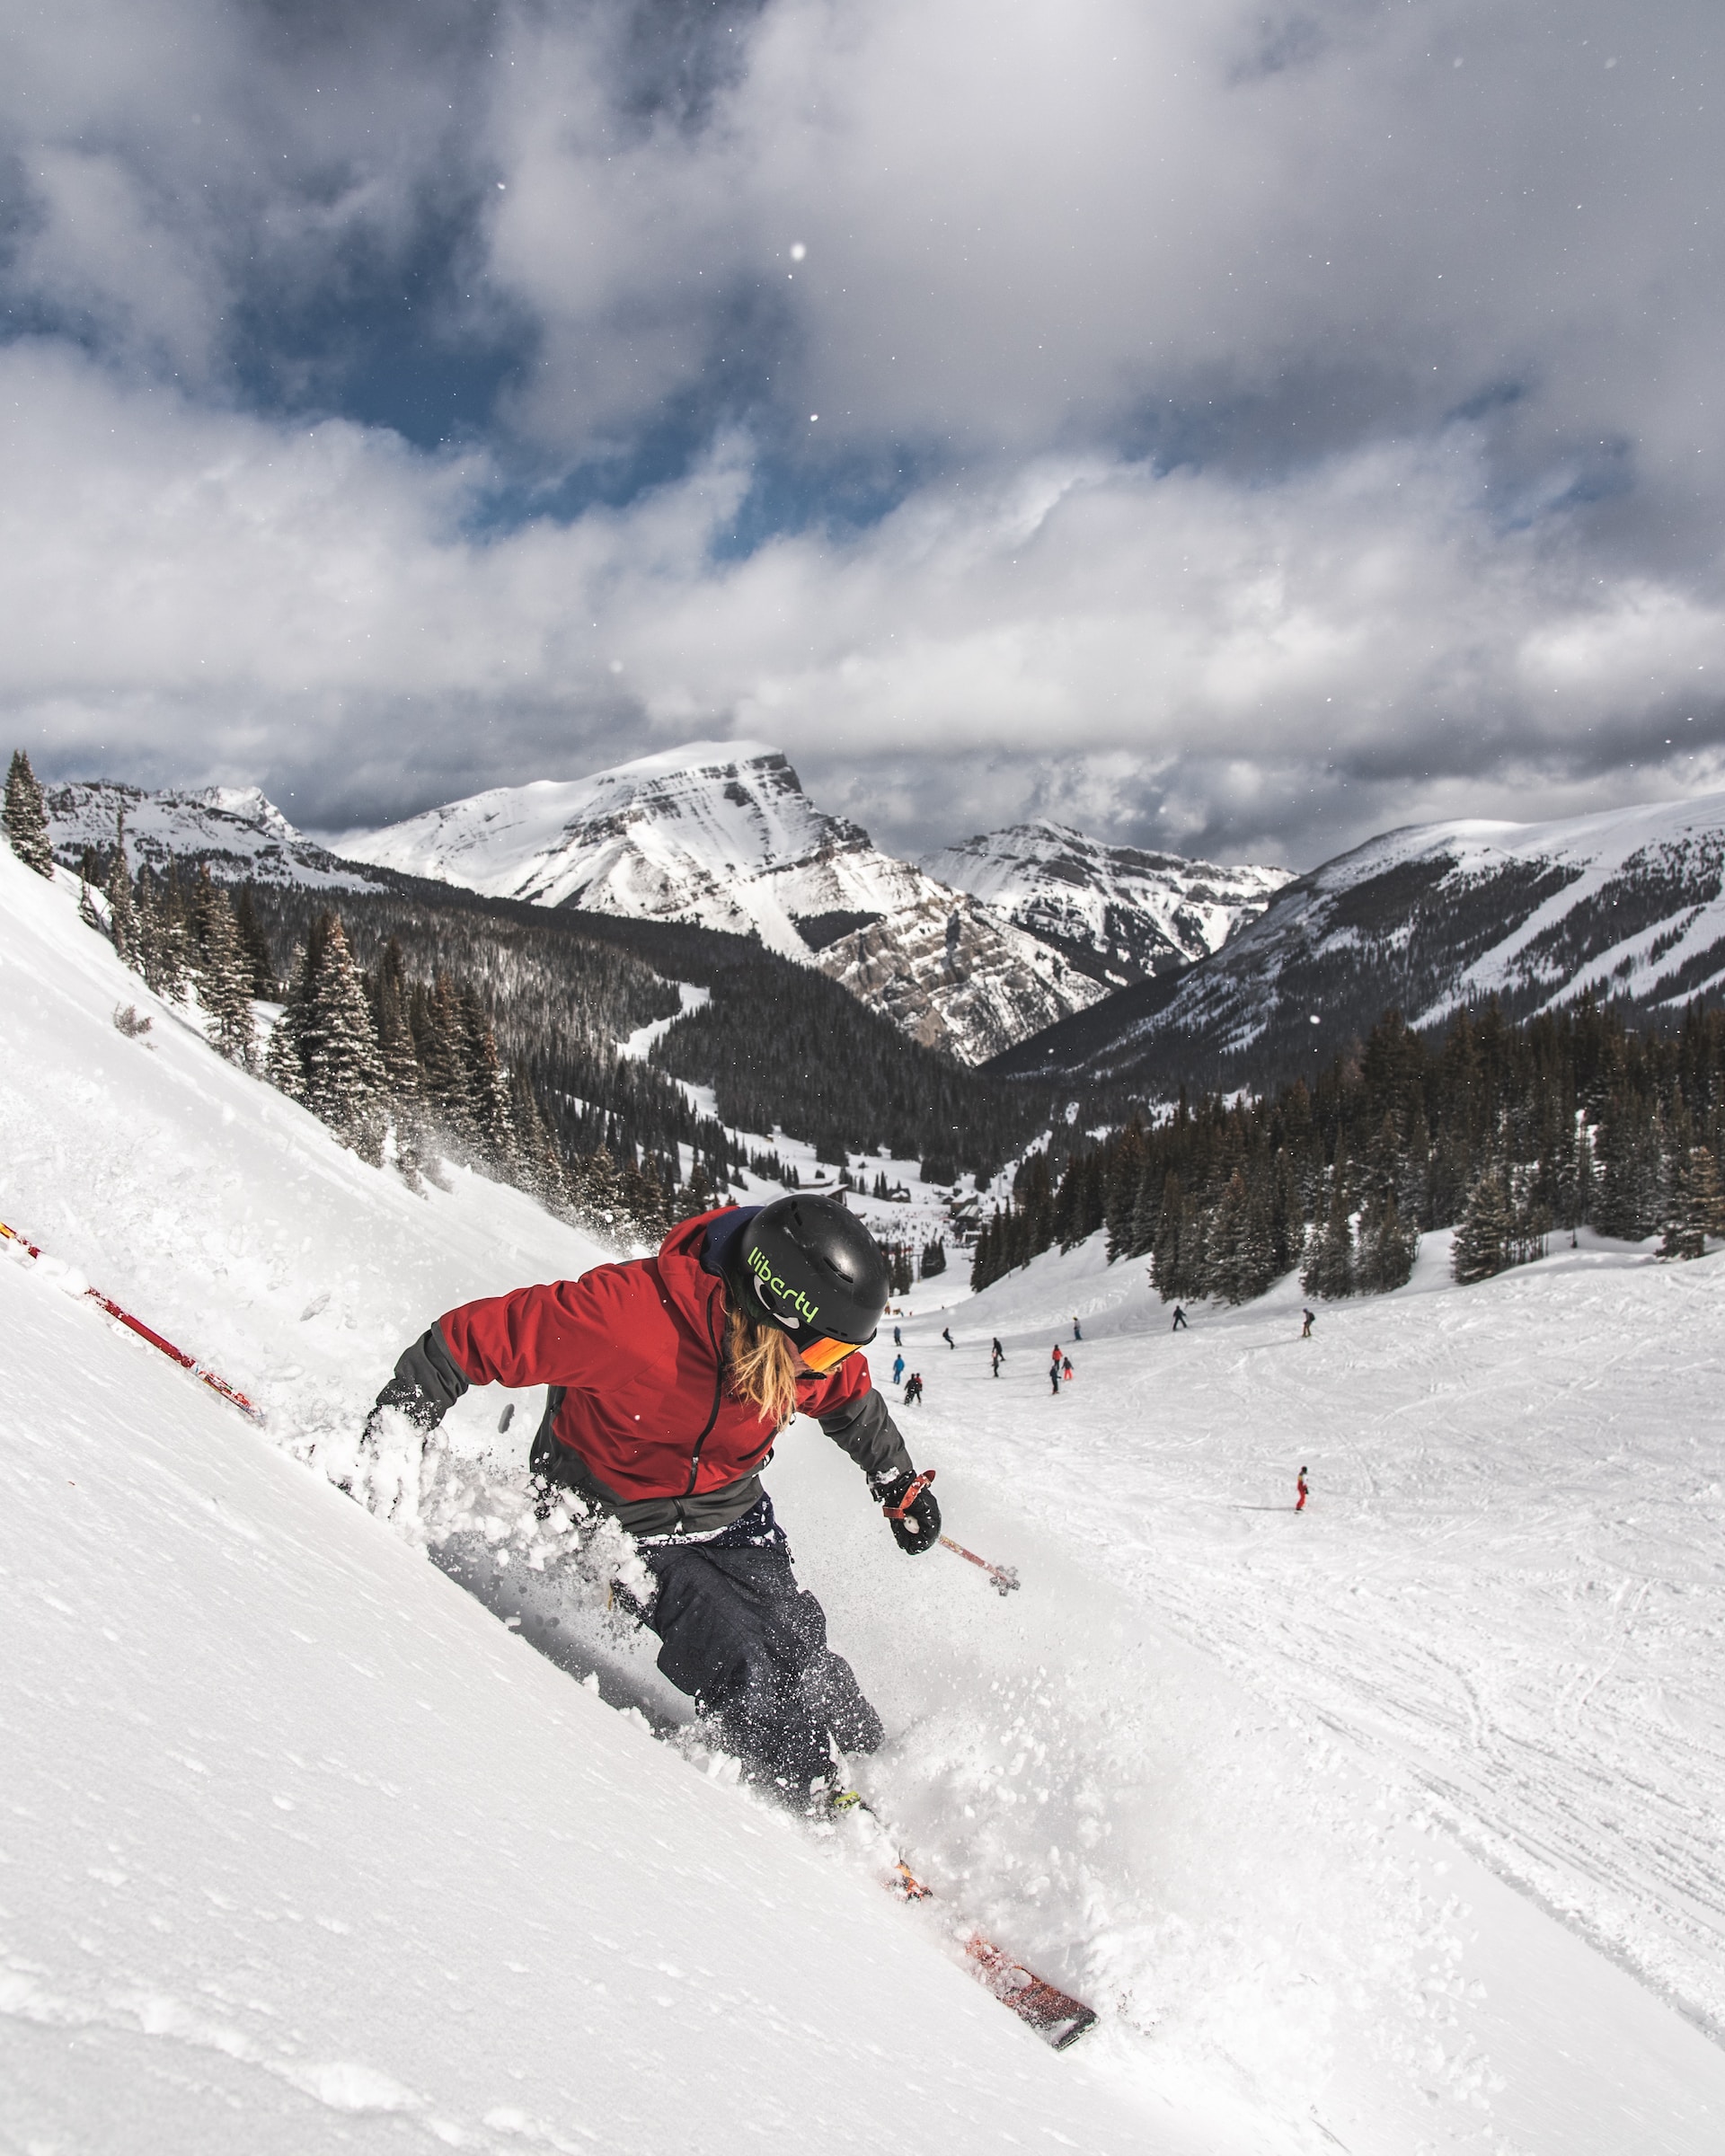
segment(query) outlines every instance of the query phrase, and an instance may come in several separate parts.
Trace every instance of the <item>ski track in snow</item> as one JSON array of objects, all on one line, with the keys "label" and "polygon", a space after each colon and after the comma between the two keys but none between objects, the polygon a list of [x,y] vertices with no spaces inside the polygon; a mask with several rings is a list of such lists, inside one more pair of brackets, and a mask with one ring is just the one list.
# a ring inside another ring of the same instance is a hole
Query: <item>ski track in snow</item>
[{"label": "ski track in snow", "polygon": [[[842,1919],[907,1982],[959,1913],[1101,2010],[1101,2030],[1057,2063],[971,1986],[985,2030],[928,2075],[959,2072],[969,2108],[870,2124],[867,2146],[1114,2145],[1125,2104],[1137,2147],[1583,2156],[1712,2151],[1725,2138],[1725,2057],[1695,2028],[1721,2019],[1721,1488],[1711,1407],[1721,1341],[1719,1260],[1672,1270],[1598,1246],[1467,1292],[1446,1288],[1436,1237],[1403,1295],[1331,1309],[1302,1344],[1292,1287],[1172,1340],[1138,1265],[1107,1268],[1095,1243],[904,1323],[928,1401],[899,1416],[960,1540],[1022,1569],[1024,1589],[1004,1601],[958,1560],[899,1557],[844,1459],[807,1425],[788,1433],[769,1476],[800,1564],[893,1734],[861,1777],[942,1898],[928,1912],[867,1895]],[[602,2102],[544,2029],[515,2042],[545,1998],[507,1984],[503,2019],[464,1984],[404,2037],[389,2005],[402,1965],[311,1939],[309,1881],[371,1879],[380,1936],[413,1937],[413,1985],[475,1925],[500,1849],[523,1873],[495,1888],[518,1927],[571,1852],[521,1833],[571,1818],[505,1789],[432,1853],[413,1777],[460,1772],[473,1744],[517,1762],[523,1726],[456,1715],[441,1752],[399,1747],[400,1653],[480,1691],[479,1664],[518,1652],[481,1603],[621,1714],[573,1701],[570,1717],[641,1807],[583,1781],[611,1836],[598,1882],[650,1865],[749,1865],[777,1908],[856,1876],[837,1841],[811,1848],[707,1757],[644,1639],[605,1606],[619,1543],[529,1502],[524,1456],[541,1404],[475,1391],[453,1413],[422,1476],[392,1455],[369,1494],[394,1537],[307,1480],[241,1505],[209,1464],[269,1458],[241,1418],[66,1294],[86,1276],[260,1400],[276,1445],[330,1474],[349,1468],[363,1409],[401,1346],[444,1307],[603,1255],[518,1195],[463,1173],[421,1197],[341,1153],[300,1109],[223,1065],[76,923],[70,900],[0,855],[0,1129],[8,1164],[0,1211],[60,1265],[2,1269],[15,1490],[47,1504],[56,1431],[100,1489],[103,1447],[124,1442],[123,1508],[93,1517],[81,1546],[115,1599],[140,1602],[131,1686],[40,1648],[58,1620],[90,1644],[78,1561],[36,1511],[0,1546],[4,1600],[43,1660],[14,1654],[7,1724],[61,1745],[85,1782],[0,1828],[0,2024],[23,2118],[56,2150],[102,2146],[100,2110],[176,2080],[160,2038],[270,2151],[422,2132],[477,2146],[685,2146],[605,2075]],[[320,1595],[406,1612],[385,1642],[343,1634],[289,1690],[312,1744],[322,1683],[347,1731],[341,1775],[383,1802],[324,1811],[311,1839],[260,1785],[231,1800],[298,1859],[296,1918],[212,1916],[187,1843],[131,1911],[126,1969],[107,1972],[103,1931],[182,1788],[205,1788],[223,1728],[270,1748],[238,1670],[279,1679],[243,1630],[225,1651],[213,1580],[309,1574],[293,1637],[316,1633]],[[150,1628],[213,1643],[175,1738],[116,1802],[77,1707],[103,1688],[113,1729],[164,1719]],[[748,2059],[825,2105],[823,2073],[860,2088],[812,1962],[797,1997],[819,2041],[775,2004]],[[637,1927],[627,1997],[644,2012],[676,1895],[630,1913],[612,1890],[611,1922]],[[812,2143],[775,2095],[755,2125],[728,2110],[710,2145],[847,2145],[827,2120]],[[438,2062],[478,2072],[487,2029],[529,2092],[476,2107]],[[1070,2103],[1066,2134],[991,2065],[1025,2046]],[[606,1977],[579,1921],[564,1926],[557,1983],[584,1999]],[[274,1939],[312,1941],[293,2000],[270,2001]],[[534,1728],[576,1689],[533,1657],[526,1683]],[[1048,1397],[1047,1351],[1084,1317],[1074,1384]],[[55,1856],[58,1900],[18,1894],[32,1838]],[[93,2079],[56,2067],[82,2030],[102,2055]],[[111,1028],[118,1000],[155,1014],[145,1042]],[[288,2093],[292,2130],[254,2096],[260,2069]],[[787,1969],[811,1946],[794,1928],[768,1945]],[[199,1952],[161,1944],[198,1909]],[[1313,1470],[1314,1509],[1290,1511],[1300,1462]],[[1006,1375],[987,1375],[990,1333],[1007,1344]]]}]

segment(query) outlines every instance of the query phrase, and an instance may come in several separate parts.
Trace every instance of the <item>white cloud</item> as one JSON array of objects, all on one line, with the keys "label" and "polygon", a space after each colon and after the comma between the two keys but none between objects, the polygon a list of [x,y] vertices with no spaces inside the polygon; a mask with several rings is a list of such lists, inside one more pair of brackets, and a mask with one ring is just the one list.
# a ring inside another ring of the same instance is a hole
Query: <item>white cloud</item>
[{"label": "white cloud", "polygon": [[[47,765],[152,778],[262,779],[311,822],[399,811],[490,782],[575,773],[665,740],[726,729],[781,740],[818,791],[902,843],[930,842],[1031,808],[1176,843],[1277,845],[1303,858],[1368,829],[1389,802],[1446,800],[1456,786],[1513,791],[1524,812],[1621,785],[1650,727],[1725,673],[1725,609],[1641,573],[1604,581],[1558,526],[1501,530],[1488,514],[1478,438],[1460,427],[1431,446],[1343,454],[1271,486],[1088,457],[1039,458],[960,492],[933,484],[862,535],[783,536],[738,561],[712,555],[750,477],[745,442],[725,442],[694,476],[617,509],[476,538],[464,522],[495,477],[483,457],[424,457],[385,432],[333,421],[308,429],[206,410],[165,390],[120,386],[90,363],[40,343],[0,357],[0,691],[14,729]],[[1688,782],[1725,720],[1710,688],[1694,742],[1639,791]]]}]

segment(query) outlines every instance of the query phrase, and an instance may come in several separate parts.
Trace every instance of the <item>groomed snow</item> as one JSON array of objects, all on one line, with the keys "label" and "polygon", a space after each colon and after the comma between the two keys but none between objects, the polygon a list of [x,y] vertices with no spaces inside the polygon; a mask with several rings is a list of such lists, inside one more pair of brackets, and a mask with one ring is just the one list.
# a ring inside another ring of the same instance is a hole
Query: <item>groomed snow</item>
[{"label": "groomed snow", "polygon": [[[1602,1249],[1465,1292],[1440,1286],[1332,1311],[1303,1345],[1287,1291],[1172,1339],[1138,1268],[1107,1268],[1093,1243],[962,1301],[904,1322],[928,1400],[902,1417],[959,1537],[1024,1577],[1006,1602],[957,1558],[901,1559],[842,1457],[804,1425],[786,1436],[770,1477],[799,1560],[891,1732],[866,1781],[945,1899],[1101,2009],[1104,2025],[1073,2054],[1049,2054],[954,1965],[940,1916],[893,1904],[854,1860],[704,1773],[650,1657],[522,1501],[535,1396],[500,1437],[494,1392],[462,1402],[419,1504],[391,1529],[302,1464],[337,1463],[399,1346],[455,1301],[588,1264],[597,1253],[518,1196],[465,1175],[421,1197],[354,1161],[293,1105],[218,1061],[76,922],[72,898],[0,855],[0,1214],[247,1389],[270,1417],[262,1435],[35,1267],[0,1265],[6,1812],[0,1815],[0,2144],[91,2152],[368,2147],[1091,2149],[1697,2156],[1725,2143],[1725,2058],[1696,2024],[1716,2008],[1721,1767],[1719,1492],[1710,1413],[1721,1346],[1717,1259],[1675,1271]],[[1048,1396],[1048,1347],[1084,1318],[1073,1385]],[[156,1013],[144,1042],[113,1030],[119,1001]],[[1314,1510],[1287,1509],[1300,1461],[1314,1469]]]}]

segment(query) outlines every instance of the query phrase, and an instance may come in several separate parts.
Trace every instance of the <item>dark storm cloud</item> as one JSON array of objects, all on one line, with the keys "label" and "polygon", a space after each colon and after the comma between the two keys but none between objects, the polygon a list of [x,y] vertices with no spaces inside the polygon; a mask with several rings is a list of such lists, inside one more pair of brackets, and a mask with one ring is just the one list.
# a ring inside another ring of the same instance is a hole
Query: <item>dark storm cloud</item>
[{"label": "dark storm cloud", "polygon": [[1084,0],[601,5],[84,4],[21,22],[1,96],[0,243],[11,346],[0,358],[0,594],[22,632],[0,658],[0,694],[48,767],[262,780],[313,822],[356,820],[730,727],[785,741],[812,785],[903,846],[1039,812],[1159,844],[1306,858],[1424,813],[1535,813],[1718,782],[1725,471],[1715,358],[1724,338],[1715,6],[1339,1],[1297,8]]}]

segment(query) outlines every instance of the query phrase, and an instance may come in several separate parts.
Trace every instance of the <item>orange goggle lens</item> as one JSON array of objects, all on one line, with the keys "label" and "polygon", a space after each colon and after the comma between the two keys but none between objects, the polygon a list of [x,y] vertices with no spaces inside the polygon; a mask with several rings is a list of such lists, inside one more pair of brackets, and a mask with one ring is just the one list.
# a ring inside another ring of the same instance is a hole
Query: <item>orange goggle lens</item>
[{"label": "orange goggle lens", "polygon": [[857,1351],[857,1344],[829,1338],[822,1338],[799,1346],[799,1352],[806,1368],[818,1373],[827,1372]]}]

